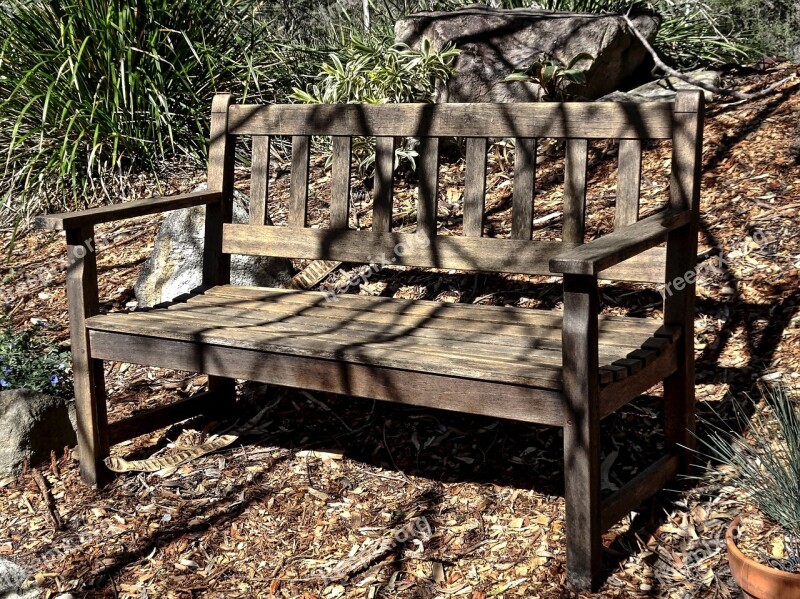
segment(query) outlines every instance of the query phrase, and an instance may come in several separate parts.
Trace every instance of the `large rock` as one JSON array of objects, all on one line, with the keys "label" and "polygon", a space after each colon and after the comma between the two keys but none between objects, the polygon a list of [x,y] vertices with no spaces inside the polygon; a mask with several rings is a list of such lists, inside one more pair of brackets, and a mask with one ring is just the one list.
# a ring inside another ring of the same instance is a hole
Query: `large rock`
[{"label": "large rock", "polygon": [[2,434],[0,441],[0,476],[13,476],[19,473],[26,458],[31,466],[49,459],[51,450],[60,452],[67,446],[74,446],[76,441],[74,405],[62,398],[22,389],[0,391],[0,430]]},{"label": "large rock", "polygon": [[29,575],[19,566],[13,562],[0,558],[0,599],[33,599],[41,595],[41,590],[37,588],[35,582],[29,580]]},{"label": "large rock", "polygon": [[[667,77],[643,84],[626,92],[620,91],[615,91],[599,99],[601,101],[613,101],[638,103],[656,101],[674,101],[677,91],[686,89],[703,91],[707,102],[711,101],[713,96],[711,92],[676,77]],[[717,71],[699,70],[685,74],[695,80],[718,88],[721,83],[721,76]]]},{"label": "large rock", "polygon": [[[413,14],[398,21],[395,26],[395,40],[418,48],[426,37],[437,50],[451,42],[462,51],[455,61],[455,73],[437,94],[436,102],[522,102],[539,100],[540,88],[532,83],[502,83],[503,79],[515,69],[528,67],[542,55],[550,56],[566,64],[578,54],[586,52],[595,58],[594,62],[583,61],[577,65],[586,71],[587,85],[573,91],[589,99],[595,99],[618,89],[622,82],[633,75],[647,55],[647,51],[630,31],[622,18],[614,15],[597,15],[559,12],[525,8],[509,10],[473,6],[449,12],[429,12]],[[631,16],[633,23],[649,40],[655,38],[661,19],[653,13],[640,13]]]},{"label": "large rock", "polygon": [[[134,290],[139,307],[149,307],[163,302],[167,302],[201,285],[202,279],[202,259],[204,243],[205,206],[173,211],[167,215],[158,230],[153,251],[145,263],[135,285]],[[281,286],[292,276],[292,266],[289,260],[280,258],[234,255],[231,259],[231,283],[238,285],[267,286]],[[248,219],[248,198],[236,191],[233,206],[233,220],[237,223],[246,223]]]}]

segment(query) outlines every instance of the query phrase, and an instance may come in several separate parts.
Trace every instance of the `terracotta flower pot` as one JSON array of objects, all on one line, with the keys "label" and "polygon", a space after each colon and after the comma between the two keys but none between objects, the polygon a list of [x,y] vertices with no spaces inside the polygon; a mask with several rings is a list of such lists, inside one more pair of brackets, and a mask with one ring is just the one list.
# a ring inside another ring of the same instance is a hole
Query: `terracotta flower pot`
[{"label": "terracotta flower pot", "polygon": [[758,599],[800,599],[800,573],[794,573],[784,572],[764,565],[745,556],[737,547],[734,538],[734,533],[740,522],[741,516],[737,516],[728,527],[726,534],[726,540],[730,569],[735,580],[747,597]]}]

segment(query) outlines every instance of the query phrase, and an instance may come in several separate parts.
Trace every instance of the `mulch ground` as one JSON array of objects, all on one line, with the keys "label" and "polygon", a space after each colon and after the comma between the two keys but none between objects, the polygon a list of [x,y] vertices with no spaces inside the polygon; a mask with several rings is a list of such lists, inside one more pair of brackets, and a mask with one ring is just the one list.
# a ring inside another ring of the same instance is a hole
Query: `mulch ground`
[{"label": "mulch ground", "polygon": [[[33,470],[0,483],[0,555],[27,567],[49,597],[68,592],[85,597],[565,597],[562,443],[559,429],[242,383],[238,421],[261,413],[256,426],[241,442],[164,474],[126,474],[100,492],[80,484],[76,459],[69,449],[38,469],[50,487],[64,529],[55,530]],[[755,392],[763,379],[796,384],[800,366],[800,170],[789,150],[800,110],[800,81],[796,76],[771,96],[747,104],[717,100],[709,106],[704,147],[701,248],[705,257],[721,254],[724,267],[707,273],[698,281],[696,336],[698,410],[703,418],[730,418],[733,400]],[[600,597],[730,597],[738,594],[726,565],[722,531],[743,502],[721,472],[713,471],[661,493],[605,535],[607,576]],[[22,232],[2,266],[0,295],[16,326],[42,321],[46,334],[67,343],[63,235]],[[558,309],[561,295],[557,279],[385,268],[352,293]],[[603,423],[603,490],[612,492],[657,456],[663,439],[656,390]],[[104,311],[133,306],[133,284],[152,244],[159,218],[146,218],[98,228],[100,295]],[[198,392],[207,380],[201,375],[108,362],[109,412],[112,420]],[[605,142],[591,146],[587,239],[613,228],[616,146]],[[536,199],[537,239],[559,237],[563,151],[543,146]],[[512,150],[501,142],[492,148],[487,202],[488,228],[493,236],[509,234]],[[115,455],[141,457],[171,452],[173,447],[197,444],[206,433],[233,425],[196,420],[114,447]],[[660,315],[660,294],[647,286],[608,283],[601,286],[605,311],[656,318]],[[439,200],[440,234],[459,234],[463,164],[455,157],[442,163]],[[643,172],[643,214],[650,213],[666,201],[668,146],[653,143],[646,149]],[[730,72],[727,83],[745,91],[794,74],[798,66],[783,63],[759,72]],[[324,226],[329,182],[322,157],[314,161],[310,221]],[[396,183],[395,227],[413,227],[413,172]],[[274,221],[284,219],[288,175],[279,159],[273,165]],[[356,178],[354,216],[361,227],[369,223],[370,190]],[[174,178],[166,193],[190,190],[203,179],[199,174]],[[356,270],[346,265],[325,282],[345,282]],[[248,191],[244,173],[239,186]]]}]

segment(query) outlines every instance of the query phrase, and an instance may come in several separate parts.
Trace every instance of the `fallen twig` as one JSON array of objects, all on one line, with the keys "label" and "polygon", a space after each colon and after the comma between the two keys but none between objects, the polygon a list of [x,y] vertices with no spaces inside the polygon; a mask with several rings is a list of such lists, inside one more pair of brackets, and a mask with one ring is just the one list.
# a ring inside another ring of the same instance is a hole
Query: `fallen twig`
[{"label": "fallen twig", "polygon": [[41,493],[47,509],[49,517],[53,526],[56,531],[64,530],[64,525],[56,506],[55,501],[48,484],[43,475],[37,470],[33,470],[32,473],[34,479]]},{"label": "fallen twig", "polygon": [[761,98],[772,93],[778,88],[793,78],[793,76],[787,77],[768,87],[756,93],[746,93],[717,87],[713,85],[693,78],[669,66],[661,60],[656,51],[645,37],[636,27],[632,21],[627,15],[623,14],[622,17],[631,29],[634,34],[652,57],[655,63],[656,67],[669,75],[677,78],[690,84],[710,92],[735,98],[742,101],[749,101]]}]

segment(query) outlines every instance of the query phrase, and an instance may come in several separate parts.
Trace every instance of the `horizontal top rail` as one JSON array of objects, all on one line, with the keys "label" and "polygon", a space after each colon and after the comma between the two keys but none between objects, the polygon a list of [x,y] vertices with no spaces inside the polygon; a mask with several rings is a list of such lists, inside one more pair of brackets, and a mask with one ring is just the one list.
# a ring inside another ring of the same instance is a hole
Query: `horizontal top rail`
[{"label": "horizontal top rail", "polygon": [[493,104],[487,103],[458,104],[306,105],[232,105],[229,109],[228,129],[230,133],[240,135],[308,135],[426,137],[509,137],[532,138],[539,137],[605,139],[671,139],[673,128],[673,104],[660,102],[634,104],[611,102],[562,103]]}]

